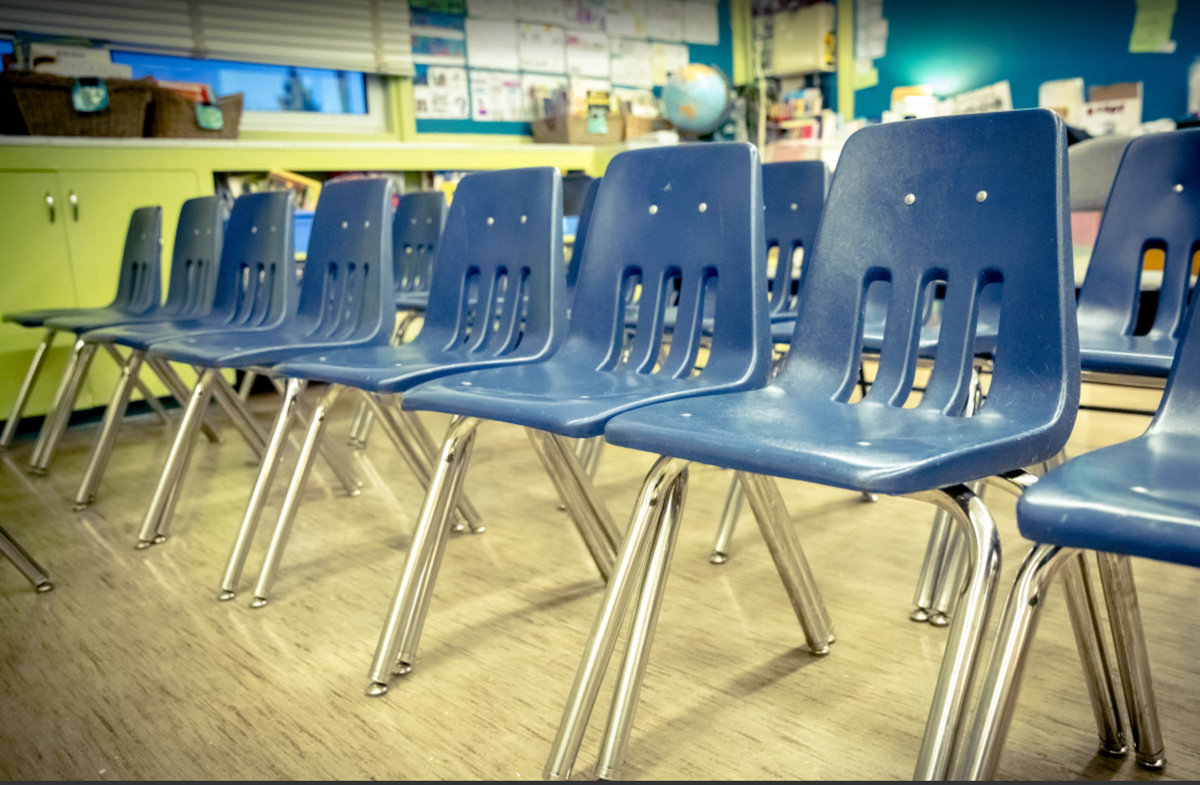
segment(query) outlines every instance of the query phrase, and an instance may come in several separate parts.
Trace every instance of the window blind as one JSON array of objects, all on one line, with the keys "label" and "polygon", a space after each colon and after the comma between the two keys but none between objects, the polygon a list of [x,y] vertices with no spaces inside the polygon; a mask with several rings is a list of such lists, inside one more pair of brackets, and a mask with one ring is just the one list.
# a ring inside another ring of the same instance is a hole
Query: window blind
[{"label": "window blind", "polygon": [[412,74],[408,0],[141,0],[0,0],[0,29],[101,40],[121,48],[156,53],[181,54],[192,57],[394,74]]}]

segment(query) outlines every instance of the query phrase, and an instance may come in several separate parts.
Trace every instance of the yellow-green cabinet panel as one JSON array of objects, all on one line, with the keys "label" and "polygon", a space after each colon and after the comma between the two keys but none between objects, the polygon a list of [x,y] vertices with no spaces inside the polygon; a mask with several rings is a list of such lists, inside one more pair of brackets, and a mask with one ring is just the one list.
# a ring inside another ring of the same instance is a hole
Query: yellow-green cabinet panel
[{"label": "yellow-green cabinet panel", "polygon": [[[0,309],[3,313],[45,307],[86,307],[107,305],[115,295],[125,234],[132,211],[141,206],[158,205],[163,208],[164,265],[163,270],[164,292],[169,273],[169,254],[181,205],[188,198],[211,190],[211,185],[201,186],[194,171],[129,172],[125,171],[0,171]],[[7,418],[41,332],[6,324],[0,327],[0,419]],[[25,416],[44,414],[54,393],[70,341],[69,336],[60,336],[26,407]],[[116,365],[102,353],[96,359],[88,385],[82,391],[76,408],[89,408],[106,402],[117,379]],[[163,387],[154,385],[155,393],[165,394]]]}]

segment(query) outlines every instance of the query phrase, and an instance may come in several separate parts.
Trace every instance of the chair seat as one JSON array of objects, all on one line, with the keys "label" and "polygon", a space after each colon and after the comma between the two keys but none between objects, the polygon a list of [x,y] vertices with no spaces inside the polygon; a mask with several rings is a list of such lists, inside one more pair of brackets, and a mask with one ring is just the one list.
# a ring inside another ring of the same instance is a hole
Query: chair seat
[{"label": "chair seat", "polygon": [[148,349],[149,355],[163,357],[172,361],[217,368],[240,367],[265,364],[272,365],[323,350],[339,350],[361,346],[386,343],[388,335],[381,332],[367,339],[323,340],[296,331],[294,327],[259,331],[235,331],[186,337],[151,343]]},{"label": "chair seat", "polygon": [[122,309],[107,307],[81,309],[77,308],[51,309],[5,314],[4,321],[15,323],[23,327],[53,327],[57,329],[79,332],[89,329],[134,320],[138,317]]},{"label": "chair seat", "polygon": [[1200,496],[1195,493],[1200,467],[1195,438],[1179,434],[1154,433],[1075,457],[1027,490],[1018,504],[1018,522],[1021,535],[1037,542],[1124,554],[1200,567]]},{"label": "chair seat", "polygon": [[379,394],[401,393],[417,385],[448,375],[534,359],[509,356],[496,357],[472,356],[465,351],[458,353],[438,351],[425,344],[410,343],[397,346],[373,346],[339,350],[325,354],[307,354],[273,366],[271,371],[279,375],[348,386]]},{"label": "chair seat", "polygon": [[[80,308],[51,308],[3,314],[2,322],[13,323],[26,328],[43,326],[46,320],[54,317],[80,313]],[[107,308],[87,309],[93,313],[109,311]]]},{"label": "chair seat", "polygon": [[460,374],[413,388],[403,399],[404,408],[448,413],[506,422],[550,432],[572,438],[588,438],[601,435],[609,418],[637,407],[685,397],[735,390],[755,385],[749,382],[716,384],[704,382],[704,376],[681,379],[658,375],[618,371],[595,371],[552,361]]},{"label": "chair seat", "polygon": [[1086,371],[1130,375],[1152,376],[1166,378],[1170,370],[1177,346],[1177,340],[1169,338],[1154,338],[1147,336],[1130,336],[1092,332],[1080,332],[1080,349],[1081,367]]},{"label": "chair seat", "polygon": [[93,330],[114,326],[136,323],[148,324],[160,323],[169,319],[170,315],[164,315],[158,307],[141,314],[133,314],[115,309],[100,309],[94,312],[63,314],[47,318],[44,322],[44,326],[80,334]]},{"label": "chair seat", "polygon": [[801,395],[774,384],[759,390],[659,405],[615,417],[604,431],[608,443],[732,469],[874,493],[899,495],[971,481],[1045,460],[1059,448],[1050,423],[1040,428],[988,413],[986,409],[971,418],[950,417],[933,410],[902,409],[868,401],[850,404]]}]

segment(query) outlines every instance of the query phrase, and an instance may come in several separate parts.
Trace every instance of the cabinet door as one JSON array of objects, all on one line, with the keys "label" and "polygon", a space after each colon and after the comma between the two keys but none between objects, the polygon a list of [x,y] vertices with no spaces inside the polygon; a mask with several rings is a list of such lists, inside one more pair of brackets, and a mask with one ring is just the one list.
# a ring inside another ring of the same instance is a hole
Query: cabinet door
[{"label": "cabinet door", "polygon": [[[184,201],[202,193],[194,171],[129,172],[125,171],[99,171],[75,172],[61,171],[59,177],[64,205],[63,215],[69,242],[71,264],[80,300],[84,306],[105,306],[115,296],[125,236],[131,214],[138,207],[159,205],[163,212],[163,258],[162,279],[164,297],[169,279],[170,259],[180,209]],[[87,386],[93,405],[102,406],[110,399],[119,375],[117,365],[102,352],[93,363]],[[142,377],[157,396],[167,395],[167,391],[151,373],[143,373]],[[80,409],[84,406],[81,395]]]},{"label": "cabinet door", "polygon": [[[57,175],[52,172],[24,172],[0,171],[0,314],[43,308],[80,306],[71,266],[66,225],[67,220]],[[25,328],[9,323],[0,323],[0,419],[7,419],[36,347],[43,335],[43,330]],[[36,386],[25,410],[26,415],[43,414],[53,397],[70,341],[60,336],[43,369],[40,383]]]}]

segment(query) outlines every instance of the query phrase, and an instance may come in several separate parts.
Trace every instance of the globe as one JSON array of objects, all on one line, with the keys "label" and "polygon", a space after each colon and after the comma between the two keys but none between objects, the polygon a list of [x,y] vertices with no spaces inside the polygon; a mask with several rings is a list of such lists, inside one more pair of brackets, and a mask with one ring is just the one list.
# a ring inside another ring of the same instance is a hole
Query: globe
[{"label": "globe", "polygon": [[662,91],[664,116],[678,129],[700,135],[712,132],[723,122],[732,105],[730,87],[725,77],[719,70],[705,65],[692,63],[679,70],[672,76]]}]

